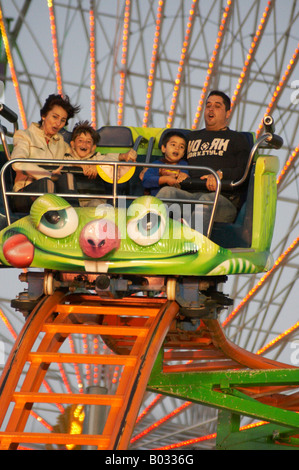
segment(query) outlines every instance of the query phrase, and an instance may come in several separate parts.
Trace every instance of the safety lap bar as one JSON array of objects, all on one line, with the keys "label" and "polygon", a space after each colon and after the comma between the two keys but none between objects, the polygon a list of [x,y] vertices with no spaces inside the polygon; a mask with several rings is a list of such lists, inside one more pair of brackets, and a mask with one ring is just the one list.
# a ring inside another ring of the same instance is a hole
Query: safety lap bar
[{"label": "safety lap bar", "polygon": [[[80,165],[108,165],[113,166],[113,191],[112,195],[100,195],[66,194],[56,194],[59,196],[70,199],[78,198],[83,199],[99,198],[112,199],[115,207],[116,205],[116,199],[135,199],[139,196],[117,196],[117,175],[118,167],[123,166],[148,167],[161,168],[160,164],[141,163],[131,162],[120,162],[92,161],[80,161]],[[16,159],[10,160],[3,165],[1,172],[1,187],[5,212],[8,226],[11,224],[7,196],[11,196],[26,197],[30,196],[37,197],[42,195],[44,193],[28,192],[22,192],[6,191],[5,178],[5,170],[14,163],[28,163],[28,159],[23,159],[20,158]],[[188,165],[188,170],[203,170],[211,174],[215,177],[217,184],[214,201],[205,201],[204,205],[213,205],[208,229],[207,236],[209,238],[212,230],[215,214],[221,188],[221,181],[216,171],[208,167],[201,167]],[[39,164],[53,166],[53,164],[56,166],[78,166],[78,160],[52,160],[34,159],[34,164]],[[194,199],[187,200],[175,199],[176,203],[203,204]],[[172,165],[172,169],[177,169],[186,170],[186,165]],[[163,201],[174,201],[162,198]]]}]

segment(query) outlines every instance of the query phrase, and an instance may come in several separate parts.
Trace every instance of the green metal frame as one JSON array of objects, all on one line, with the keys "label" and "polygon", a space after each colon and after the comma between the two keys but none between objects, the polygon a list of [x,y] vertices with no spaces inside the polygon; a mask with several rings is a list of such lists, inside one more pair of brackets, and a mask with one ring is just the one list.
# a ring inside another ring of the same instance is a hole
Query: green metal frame
[{"label": "green metal frame", "polygon": [[279,167],[279,159],[275,156],[267,156],[259,155],[256,161],[254,183],[254,201],[253,216],[252,239],[252,243],[251,248],[255,249],[262,252],[270,249],[275,223],[277,195],[277,190],[276,177]]},{"label": "green metal frame", "polygon": [[[163,351],[161,351],[155,364],[147,387],[150,391],[217,408],[219,412],[216,443],[217,449],[265,449],[270,448],[295,449],[299,450],[299,439],[293,436],[299,435],[299,414],[294,411],[287,410],[263,403],[238,390],[238,388],[262,386],[285,386],[290,387],[299,385],[299,369],[241,370],[233,370],[200,372],[164,373],[162,369]],[[240,416],[244,416],[268,423],[245,430],[240,430]]]}]

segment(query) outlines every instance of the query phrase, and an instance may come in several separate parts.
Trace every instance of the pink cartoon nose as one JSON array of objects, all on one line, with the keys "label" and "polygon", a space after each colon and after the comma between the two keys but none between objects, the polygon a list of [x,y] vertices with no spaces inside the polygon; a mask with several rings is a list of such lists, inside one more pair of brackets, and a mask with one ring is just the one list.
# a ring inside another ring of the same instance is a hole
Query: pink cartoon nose
[{"label": "pink cartoon nose", "polygon": [[82,230],[79,239],[80,246],[84,254],[92,258],[101,258],[112,251],[119,248],[121,238],[120,233],[117,226],[111,221],[104,219],[100,219],[89,222]]}]

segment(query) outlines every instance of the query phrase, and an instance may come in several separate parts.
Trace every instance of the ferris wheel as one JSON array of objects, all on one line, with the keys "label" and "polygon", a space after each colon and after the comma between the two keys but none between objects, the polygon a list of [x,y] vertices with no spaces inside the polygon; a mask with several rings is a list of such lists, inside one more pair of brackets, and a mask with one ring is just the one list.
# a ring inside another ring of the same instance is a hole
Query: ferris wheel
[{"label": "ferris wheel", "polygon": [[[268,113],[275,118],[276,132],[283,137],[284,145],[278,152],[280,168],[277,180],[278,198],[276,223],[272,245],[273,268],[265,274],[231,276],[224,288],[235,303],[222,313],[220,318],[225,334],[232,342],[253,353],[294,366],[298,365],[299,323],[297,316],[296,287],[298,283],[298,214],[299,90],[298,44],[299,6],[295,0],[282,2],[253,0],[249,2],[234,0],[215,0],[208,2],[197,0],[120,0],[112,2],[107,0],[57,1],[12,0],[0,3],[0,21],[2,41],[0,78],[4,84],[3,101],[19,115],[19,127],[26,127],[31,122],[39,119],[39,110],[45,98],[52,92],[69,94],[72,102],[82,105],[79,119],[89,119],[97,129],[104,125],[168,128],[203,128],[203,108],[208,92],[213,89],[221,89],[232,97],[231,128],[261,134],[263,116]],[[130,449],[176,448],[215,448],[217,410],[147,390],[130,443]],[[117,386],[123,370],[107,360],[107,365],[85,367],[79,364],[56,365],[51,372],[46,387],[57,394],[65,387],[70,393],[76,389],[99,387],[107,394]],[[10,302],[22,289],[17,270],[1,269],[0,274],[3,285],[9,277],[13,292],[6,288],[2,292],[0,337],[4,363],[25,321],[21,313],[10,307]],[[51,431],[57,425],[64,432],[63,409],[54,403],[47,407],[38,403],[31,417],[30,425],[32,430],[43,427]],[[84,334],[72,338],[67,347],[70,352],[94,353],[98,351],[108,355],[110,343],[94,337],[91,343]],[[76,410],[78,424],[81,410]]]}]

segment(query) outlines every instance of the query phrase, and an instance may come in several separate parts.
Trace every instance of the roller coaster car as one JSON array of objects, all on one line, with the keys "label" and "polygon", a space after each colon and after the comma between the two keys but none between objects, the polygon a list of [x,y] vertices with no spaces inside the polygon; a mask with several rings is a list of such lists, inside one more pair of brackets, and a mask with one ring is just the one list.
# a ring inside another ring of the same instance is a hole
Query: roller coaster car
[{"label": "roller coaster car", "polygon": [[[31,268],[43,268],[42,280],[36,282],[36,274],[27,273],[26,280],[34,278],[32,299],[38,290],[37,283],[42,282],[43,293],[50,294],[58,287],[93,289],[102,295],[124,296],[139,292],[154,295],[164,290],[168,298],[177,300],[185,314],[191,316],[213,315],[232,302],[228,297],[217,290],[218,284],[224,282],[229,274],[257,273],[267,270],[273,265],[270,249],[275,220],[276,206],[276,176],[278,169],[278,157],[258,154],[258,148],[280,148],[283,140],[274,133],[274,125],[271,117],[267,116],[264,121],[266,132],[253,143],[253,135],[245,133],[253,144],[244,176],[239,182],[231,182],[232,191],[238,185],[246,185],[247,191],[246,200],[234,224],[212,224],[218,197],[221,190],[221,181],[212,169],[218,185],[207,237],[179,221],[169,218],[167,209],[162,200],[144,194],[138,173],[145,167],[153,166],[152,159],[161,156],[160,143],[163,136],[169,129],[122,127],[105,127],[99,130],[101,137],[99,150],[103,156],[107,152],[122,152],[134,147],[139,155],[130,179],[127,183],[126,196],[119,196],[115,177],[110,195],[100,191],[99,197],[110,204],[100,204],[96,207],[73,207],[64,198],[54,194],[41,195],[32,204],[30,214],[11,223],[8,197],[13,197],[13,192],[6,189],[6,172],[11,171],[11,161],[5,162],[1,172],[2,193],[8,225],[0,231],[0,259],[2,267]],[[119,167],[128,163],[111,162],[115,176]],[[6,143],[3,143],[6,159],[9,160]],[[68,164],[64,161],[55,161],[56,164]],[[92,164],[102,167],[99,161]],[[54,163],[44,160],[43,164]]]}]

